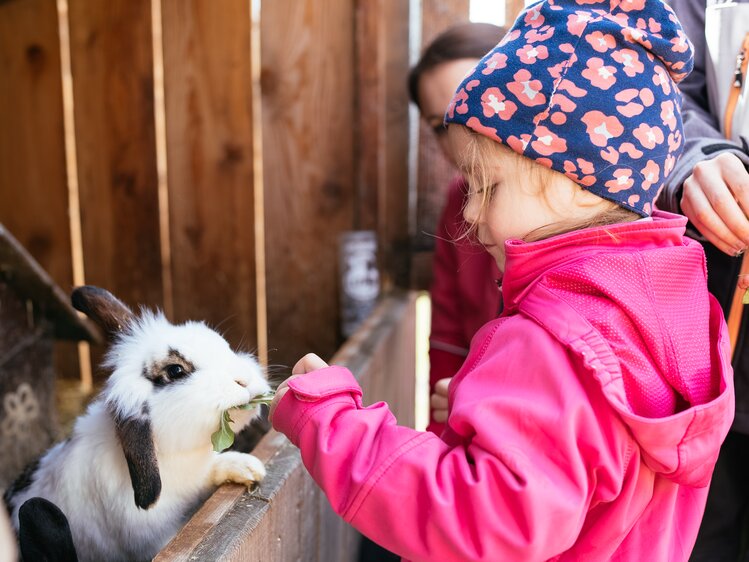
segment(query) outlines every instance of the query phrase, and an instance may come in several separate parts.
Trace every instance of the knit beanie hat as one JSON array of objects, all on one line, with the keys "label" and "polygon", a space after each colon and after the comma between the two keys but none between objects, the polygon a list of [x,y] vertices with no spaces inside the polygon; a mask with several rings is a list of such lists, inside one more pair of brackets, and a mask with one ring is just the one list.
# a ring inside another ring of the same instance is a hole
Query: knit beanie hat
[{"label": "knit beanie hat", "polygon": [[590,191],[646,217],[652,212],[652,204],[683,149],[681,95],[675,85],[693,69],[692,47],[672,10],[660,0],[541,0],[522,13],[501,43],[486,55],[460,85],[448,109],[445,122],[460,124],[506,145],[518,153],[563,174]]}]

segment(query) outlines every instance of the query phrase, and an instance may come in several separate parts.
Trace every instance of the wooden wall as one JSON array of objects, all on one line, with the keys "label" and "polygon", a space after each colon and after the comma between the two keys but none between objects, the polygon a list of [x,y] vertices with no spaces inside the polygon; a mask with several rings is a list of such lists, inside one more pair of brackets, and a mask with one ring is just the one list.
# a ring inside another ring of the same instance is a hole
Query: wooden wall
[{"label": "wooden wall", "polygon": [[[342,342],[339,333],[337,245],[342,231],[373,228],[379,235],[382,277],[388,287],[408,280],[408,103],[403,79],[408,67],[409,3],[396,0],[107,0],[8,0],[0,3],[0,215],[0,219],[66,291],[81,281],[106,287],[130,304],[164,308],[172,320],[203,319],[220,329],[232,343],[255,351],[271,364],[289,366],[307,350],[329,358]],[[71,82],[70,95],[64,95],[63,77]]]}]

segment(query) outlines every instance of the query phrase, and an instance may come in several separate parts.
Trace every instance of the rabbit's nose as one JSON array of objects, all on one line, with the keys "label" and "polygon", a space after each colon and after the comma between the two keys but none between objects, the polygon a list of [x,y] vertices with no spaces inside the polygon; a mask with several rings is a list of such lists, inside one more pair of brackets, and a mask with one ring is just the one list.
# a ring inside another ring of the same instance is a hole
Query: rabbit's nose
[{"label": "rabbit's nose", "polygon": [[245,381],[239,380],[238,379],[234,381],[240,386],[244,388],[247,388],[248,385],[247,384]]}]

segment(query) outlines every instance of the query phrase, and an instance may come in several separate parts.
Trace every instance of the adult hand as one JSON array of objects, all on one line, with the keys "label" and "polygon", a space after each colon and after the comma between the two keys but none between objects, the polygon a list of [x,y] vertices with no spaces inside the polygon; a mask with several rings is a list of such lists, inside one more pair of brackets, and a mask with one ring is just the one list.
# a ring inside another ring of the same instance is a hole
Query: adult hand
[{"label": "adult hand", "polygon": [[272,423],[273,419],[273,415],[277,406],[280,402],[284,394],[289,390],[288,386],[288,382],[295,378],[316,370],[328,367],[328,364],[315,354],[310,353],[306,355],[296,363],[292,370],[292,375],[280,384],[270,405],[269,414],[269,419]]},{"label": "adult hand", "polygon": [[737,255],[745,250],[749,245],[749,221],[746,216],[749,212],[749,173],[739,158],[733,153],[724,153],[713,159],[703,161],[694,166],[693,172],[684,182],[681,203],[681,210],[706,239],[728,255]]},{"label": "adult hand", "polygon": [[437,422],[442,423],[446,421],[448,416],[448,390],[451,378],[445,378],[440,380],[435,384],[434,391],[430,398],[430,402],[432,411],[432,418]]}]

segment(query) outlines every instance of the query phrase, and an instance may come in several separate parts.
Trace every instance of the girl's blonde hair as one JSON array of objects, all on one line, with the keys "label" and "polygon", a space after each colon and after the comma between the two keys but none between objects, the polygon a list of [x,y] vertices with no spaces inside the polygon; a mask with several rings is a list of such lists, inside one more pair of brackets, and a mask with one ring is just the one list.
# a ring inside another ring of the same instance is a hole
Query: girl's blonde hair
[{"label": "girl's blonde hair", "polygon": [[[467,142],[461,154],[461,167],[472,189],[478,185],[481,197],[479,215],[488,212],[494,189],[492,183],[493,172],[499,160],[505,165],[510,165],[515,173],[529,179],[530,185],[543,190],[543,196],[558,178],[559,173],[520,155],[511,149],[485,136],[466,128],[469,133]],[[531,242],[542,240],[553,236],[586,228],[609,225],[636,220],[641,218],[638,214],[623,207],[612,201],[603,200],[609,204],[603,211],[594,216],[582,220],[578,219],[563,220],[534,230],[524,237],[524,241]],[[466,235],[472,235],[475,231],[477,224],[470,224]]]}]

